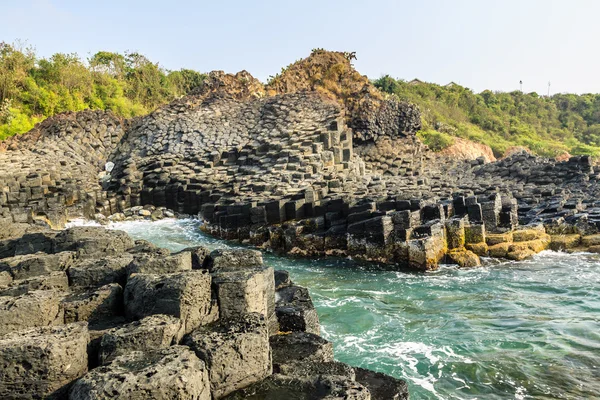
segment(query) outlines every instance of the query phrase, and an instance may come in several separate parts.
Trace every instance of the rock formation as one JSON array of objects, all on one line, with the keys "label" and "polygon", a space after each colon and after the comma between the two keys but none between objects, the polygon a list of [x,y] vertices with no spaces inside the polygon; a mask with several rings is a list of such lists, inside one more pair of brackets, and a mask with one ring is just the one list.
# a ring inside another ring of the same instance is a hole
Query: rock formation
[{"label": "rock formation", "polygon": [[[134,210],[160,219],[163,207],[185,214],[200,215],[206,223],[204,229],[214,235],[300,255],[338,254],[377,260],[427,270],[444,261],[467,266],[480,264],[477,254],[521,258],[550,246],[543,234],[570,233],[588,237],[600,230],[599,167],[589,156],[572,157],[562,163],[519,151],[497,162],[487,163],[484,157],[473,159],[431,153],[414,135],[421,125],[417,108],[383,95],[351,66],[352,54],[315,50],[309,57],[290,66],[264,86],[245,71],[232,75],[215,71],[193,92],[143,117],[123,122],[108,113],[90,111],[53,117],[23,136],[5,142],[0,157],[0,218],[3,223],[60,226],[68,217],[81,215],[101,220],[112,214],[114,219]],[[540,230],[543,245],[517,246],[506,252],[487,248],[486,235],[506,234],[517,230]],[[140,207],[151,205],[159,208],[152,212]]]},{"label": "rock formation", "polygon": [[[47,243],[45,247],[25,249],[22,245],[29,237],[17,237],[1,241],[0,246],[6,250],[0,258],[0,274],[6,275],[0,284],[0,397],[4,399],[175,399],[279,398],[285,393],[294,393],[294,398],[319,399],[365,399],[408,398],[406,383],[391,377],[333,361],[333,344],[318,336],[319,322],[307,289],[294,285],[286,271],[276,271],[263,265],[262,254],[255,250],[219,250],[210,252],[200,247],[172,254],[142,241],[134,242],[123,232],[106,230],[100,227],[78,227],[59,232],[47,230],[38,233],[37,243]],[[201,263],[192,263],[192,254],[206,254]],[[381,384],[389,388],[381,393]]]}]

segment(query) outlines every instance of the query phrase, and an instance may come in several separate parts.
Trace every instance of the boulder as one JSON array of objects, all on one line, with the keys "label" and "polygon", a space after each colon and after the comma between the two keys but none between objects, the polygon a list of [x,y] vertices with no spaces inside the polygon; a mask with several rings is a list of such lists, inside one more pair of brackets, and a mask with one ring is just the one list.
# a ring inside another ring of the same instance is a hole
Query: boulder
[{"label": "boulder", "polygon": [[250,313],[258,313],[263,315],[268,319],[274,314],[275,310],[274,277],[273,269],[269,267],[254,267],[250,268],[227,270],[221,270],[212,274],[212,279],[215,292],[219,305],[220,315],[224,318],[235,318]]},{"label": "boulder", "polygon": [[207,370],[204,362],[198,359],[194,353],[185,346],[170,346],[172,347],[150,351],[133,351],[116,358],[108,365],[96,368],[75,382],[69,393],[69,400],[135,399],[154,400],[210,400],[211,396]]},{"label": "boulder", "polygon": [[275,286],[275,290],[279,290],[285,287],[293,285],[292,284],[292,282],[290,278],[289,272],[284,270],[275,270],[274,272]]},{"label": "boulder", "polygon": [[48,275],[37,276],[32,278],[13,281],[9,288],[0,291],[0,296],[11,296],[16,297],[34,290],[48,290],[67,291],[69,287],[69,282],[66,273],[61,271],[62,272],[53,272]]},{"label": "boulder", "polygon": [[192,252],[180,252],[172,255],[161,256],[157,256],[153,254],[144,254],[135,256],[130,264],[127,268],[127,276],[134,273],[153,274],[165,274],[174,273],[192,270]]},{"label": "boulder", "polygon": [[481,266],[481,262],[479,256],[473,252],[469,250],[463,249],[453,250],[446,254],[447,258],[453,263],[458,265],[462,268],[471,268]]},{"label": "boulder", "polygon": [[29,233],[24,235],[16,241],[15,250],[15,255],[33,254],[39,252],[50,253],[54,252],[53,245],[56,232],[40,232],[36,233]]},{"label": "boulder", "polygon": [[62,303],[64,310],[65,323],[81,321],[88,321],[91,323],[95,323],[104,319],[108,319],[123,314],[123,292],[122,288],[119,284],[113,283],[101,287],[92,291],[86,291],[71,294],[65,297]]},{"label": "boulder", "polygon": [[165,348],[178,343],[182,336],[182,330],[181,321],[177,318],[167,315],[153,315],[120,327],[108,331],[102,336],[99,344],[98,357],[100,365],[108,364],[115,358],[132,351],[150,351]]},{"label": "boulder", "polygon": [[350,380],[355,380],[355,369],[347,364],[336,361],[329,361],[325,362],[293,362],[285,364],[279,364],[273,372],[284,375],[302,377],[326,375],[344,377]]},{"label": "boulder", "polygon": [[132,262],[133,256],[126,254],[116,256],[110,256],[98,258],[92,258],[77,260],[67,271],[71,285],[75,287],[98,287],[113,283],[118,283],[124,286],[126,281],[127,271],[127,266]]},{"label": "boulder", "polygon": [[83,226],[81,227],[75,227],[64,230],[57,234],[54,240],[54,248],[55,252],[70,251],[76,251],[80,257],[87,257],[95,255],[107,256],[114,255],[119,255],[125,252],[134,246],[133,241],[126,232],[113,230],[108,230],[102,227]]},{"label": "boulder", "polygon": [[574,248],[578,246],[581,242],[581,236],[578,234],[563,234],[559,235],[551,235],[550,248],[555,251],[566,250]]},{"label": "boulder", "polygon": [[270,337],[270,343],[272,351],[273,369],[281,368],[281,365],[299,362],[308,362],[312,363],[321,362],[329,362],[333,361],[333,347],[332,343],[317,335],[305,332],[294,332],[287,334],[279,334]]},{"label": "boulder", "polygon": [[357,382],[341,376],[317,375],[303,377],[278,374],[274,374],[261,381],[254,384],[248,387],[237,391],[223,398],[229,400],[253,399],[256,400],[279,400],[283,399],[304,400],[315,400],[319,399],[336,400],[371,400],[369,389]]},{"label": "boulder", "polygon": [[158,314],[171,315],[181,319],[185,332],[188,333],[197,327],[214,321],[218,316],[211,301],[211,276],[204,271],[188,271],[179,273],[162,275],[144,274],[135,274],[129,279],[125,288],[124,296],[126,316],[132,320],[142,319],[147,316]]},{"label": "boulder", "polygon": [[29,328],[64,324],[64,313],[61,304],[61,295],[55,291],[32,291],[17,297],[10,297],[8,296],[0,297],[0,330],[0,336],[11,332]]},{"label": "boulder", "polygon": [[216,272],[222,270],[244,269],[252,267],[259,267],[263,265],[262,253],[260,251],[247,249],[218,249],[211,252],[204,262],[204,268],[205,268],[212,272]]},{"label": "boulder", "polygon": [[210,253],[209,249],[203,246],[198,246],[194,247],[191,247],[181,250],[181,252],[190,252],[191,254],[192,265],[192,269],[202,269],[206,258],[207,258]]},{"label": "boulder", "polygon": [[264,316],[257,314],[247,314],[237,318],[225,318],[211,324],[197,328],[183,340],[196,354],[207,365],[213,398],[218,399],[236,390],[261,380],[271,374],[271,353],[269,343],[268,330]]},{"label": "boulder", "polygon": [[7,399],[31,399],[50,398],[62,399],[70,383],[87,372],[87,346],[89,339],[86,323],[77,323],[61,326],[43,327],[11,333],[0,338],[0,398]]},{"label": "boulder", "polygon": [[356,378],[355,380],[370,390],[372,400],[408,400],[409,396],[407,383],[404,381],[385,374],[361,368],[355,368]]},{"label": "boulder", "polygon": [[282,288],[276,292],[276,307],[275,309],[280,331],[285,332],[307,332],[316,334],[320,334],[320,325],[318,315],[309,294],[308,289],[298,286],[290,286]]},{"label": "boulder", "polygon": [[48,275],[53,272],[60,271],[65,271],[73,263],[74,257],[74,252],[63,252],[55,254],[37,253],[34,254],[20,255],[0,260],[0,270],[8,271],[12,276],[16,280],[29,278],[42,275]]}]

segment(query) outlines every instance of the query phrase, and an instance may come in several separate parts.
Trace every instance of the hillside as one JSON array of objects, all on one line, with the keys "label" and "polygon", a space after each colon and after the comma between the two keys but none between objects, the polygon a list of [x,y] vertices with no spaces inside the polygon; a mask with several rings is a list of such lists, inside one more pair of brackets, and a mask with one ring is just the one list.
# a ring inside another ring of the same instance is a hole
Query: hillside
[{"label": "hillside", "polygon": [[523,93],[516,91],[510,93],[486,91],[476,94],[469,89],[456,84],[444,86],[422,82],[408,82],[385,76],[374,81],[375,86],[387,93],[396,95],[399,99],[417,104],[422,112],[423,128],[419,135],[425,143],[435,150],[441,150],[451,145],[455,136],[486,144],[492,148],[496,157],[501,157],[513,146],[523,146],[540,155],[554,157],[567,153],[574,154],[600,155],[600,95],[594,94],[575,95],[571,94],[557,94],[550,97],[541,96],[536,93]]},{"label": "hillside", "polygon": [[[458,137],[491,146],[495,157],[502,157],[514,147],[524,147],[537,154],[550,157],[585,154],[600,155],[600,95],[584,95],[558,94],[548,98],[532,93],[526,94],[519,92],[503,93],[486,90],[479,95],[459,85],[443,86],[422,82],[415,84],[385,76],[373,81],[357,72],[351,64],[355,54],[315,49],[309,56],[284,68],[265,85],[257,81],[247,90],[269,96],[296,92],[300,90],[315,91],[325,97],[336,101],[347,110],[346,118],[358,141],[367,141],[389,133],[394,136],[405,131],[416,131],[422,126],[419,136],[432,150],[439,151],[455,144]],[[86,109],[110,110],[117,116],[127,118],[143,115],[188,93],[199,94],[198,90],[219,90],[202,84],[207,75],[191,70],[168,71],[138,53],[98,52],[85,61],[75,54],[56,54],[47,59],[39,58],[32,49],[0,42],[0,139],[29,131],[37,123],[55,114]],[[241,89],[247,86],[245,71],[236,75]],[[394,118],[400,113],[407,125],[398,125]],[[408,104],[415,104],[421,112],[421,123],[416,108]],[[388,132],[393,127],[400,132]]]},{"label": "hillside", "polygon": [[58,53],[47,59],[38,57],[32,48],[0,42],[0,140],[13,135],[27,132],[38,122],[58,113],[88,109],[109,110],[119,116],[128,118],[147,114],[159,106],[169,102],[201,84],[205,76],[198,72],[184,69],[177,71],[167,71],[141,54],[133,52],[123,54],[107,52],[98,52],[87,60],[83,60],[75,54],[66,54]]}]

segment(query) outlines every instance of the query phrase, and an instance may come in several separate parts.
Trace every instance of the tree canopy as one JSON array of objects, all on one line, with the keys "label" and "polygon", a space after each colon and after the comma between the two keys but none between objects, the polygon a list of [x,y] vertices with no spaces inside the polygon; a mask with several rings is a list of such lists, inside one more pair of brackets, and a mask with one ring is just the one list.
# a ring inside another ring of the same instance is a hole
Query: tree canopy
[{"label": "tree canopy", "polygon": [[187,93],[191,89],[201,84],[206,75],[186,68],[178,71],[168,71],[139,53],[129,52],[122,54],[104,51],[98,52],[85,61],[76,54],[68,54],[58,53],[48,58],[38,58],[31,47],[0,42],[0,140],[12,135],[23,133],[33,128],[34,124],[50,116],[61,112],[88,109],[111,110],[122,117],[132,117],[148,113],[159,106]]},{"label": "tree canopy", "polygon": [[409,83],[386,75],[373,82],[382,91],[418,105],[422,113],[423,129],[419,136],[438,150],[452,143],[451,137],[455,136],[464,138],[489,145],[497,156],[502,156],[510,146],[524,146],[538,154],[546,156],[556,156],[562,153],[600,155],[600,94],[557,94],[550,97],[541,96],[536,93],[508,92],[494,92],[487,90],[477,94],[469,89],[456,84],[445,86],[422,82]]}]

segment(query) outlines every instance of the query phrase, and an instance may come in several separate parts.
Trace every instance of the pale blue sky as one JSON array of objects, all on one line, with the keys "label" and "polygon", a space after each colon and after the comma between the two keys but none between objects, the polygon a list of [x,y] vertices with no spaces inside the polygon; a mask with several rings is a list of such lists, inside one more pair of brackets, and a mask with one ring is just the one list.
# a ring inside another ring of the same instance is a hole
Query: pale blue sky
[{"label": "pale blue sky", "polygon": [[518,88],[519,79],[524,81],[524,90],[546,93],[548,80],[552,82],[551,92],[600,92],[600,53],[597,48],[600,37],[600,0],[452,0],[370,1],[346,0],[261,1],[123,0],[86,1],[82,0],[0,0],[0,40],[11,42],[17,39],[27,40],[43,57],[58,52],[76,52],[84,58],[100,50],[118,51],[131,50],[139,51],[168,69],[190,68],[205,72],[216,69],[234,72],[244,69],[263,81],[288,64],[309,54],[311,49],[319,47],[357,53],[356,69],[373,79],[385,74],[409,80],[414,78],[444,84],[452,80],[479,92],[484,89],[511,91]]}]

